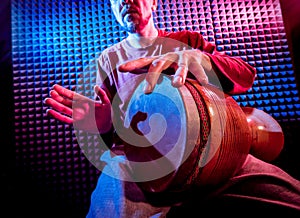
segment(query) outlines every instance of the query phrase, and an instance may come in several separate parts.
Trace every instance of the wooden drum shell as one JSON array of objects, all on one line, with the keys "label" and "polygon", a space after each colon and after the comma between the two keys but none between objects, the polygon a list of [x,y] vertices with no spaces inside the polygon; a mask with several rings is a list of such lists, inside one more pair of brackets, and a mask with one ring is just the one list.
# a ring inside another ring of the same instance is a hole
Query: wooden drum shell
[{"label": "wooden drum shell", "polygon": [[[187,127],[193,129],[195,125],[199,125],[196,129],[200,127],[200,132],[198,132],[197,141],[192,150],[184,162],[177,169],[165,176],[149,181],[139,182],[140,187],[148,192],[161,192],[168,191],[175,192],[187,189],[191,186],[200,186],[198,187],[217,185],[227,180],[242,166],[251,147],[251,136],[246,117],[243,111],[234,99],[213,86],[202,86],[194,80],[187,79],[186,84],[178,89],[184,102],[186,113]],[[198,112],[195,113],[195,108],[190,105],[197,105]],[[187,142],[189,135],[195,133],[187,131]],[[182,152],[185,152],[185,146],[184,143]],[[191,99],[196,102],[191,104]],[[201,117],[196,119],[195,116]],[[205,123],[206,127],[203,127]],[[179,156],[182,157],[181,153]]]}]

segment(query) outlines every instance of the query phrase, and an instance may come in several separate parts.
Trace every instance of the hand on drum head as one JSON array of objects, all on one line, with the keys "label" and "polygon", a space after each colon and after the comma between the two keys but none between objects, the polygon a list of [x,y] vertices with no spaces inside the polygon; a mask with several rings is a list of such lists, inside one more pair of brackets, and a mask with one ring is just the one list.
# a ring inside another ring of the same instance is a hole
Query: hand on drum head
[{"label": "hand on drum head", "polygon": [[137,70],[149,65],[149,68],[146,77],[146,84],[144,88],[144,93],[151,93],[157,83],[159,77],[161,73],[165,70],[169,68],[175,68],[175,73],[173,77],[172,84],[174,87],[178,87],[182,86],[185,82],[188,72],[192,73],[200,84],[204,85],[208,84],[208,76],[205,74],[213,69],[209,57],[205,54],[199,50],[193,49],[195,50],[185,50],[177,52],[170,52],[160,56],[149,57],[139,58],[125,63],[119,66],[119,71],[124,72],[130,72],[135,73],[136,69]]},{"label": "hand on drum head", "polygon": [[47,110],[47,114],[55,119],[67,124],[72,124],[78,129],[93,133],[105,132],[109,130],[111,126],[111,105],[109,100],[104,90],[97,86],[94,87],[95,92],[99,97],[102,101],[96,101],[88,98],[82,95],[56,84],[52,88],[50,92],[50,97],[45,99],[43,102],[52,108]]}]

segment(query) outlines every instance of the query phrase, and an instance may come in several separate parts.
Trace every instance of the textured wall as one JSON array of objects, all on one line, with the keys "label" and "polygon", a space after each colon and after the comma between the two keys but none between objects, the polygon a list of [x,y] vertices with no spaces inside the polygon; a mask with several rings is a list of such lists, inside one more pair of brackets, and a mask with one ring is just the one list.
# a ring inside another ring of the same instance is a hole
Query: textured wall
[{"label": "textured wall", "polygon": [[[92,59],[98,55],[105,48],[117,42],[127,34],[118,27],[110,9],[109,1],[92,0],[64,1],[30,0],[12,0],[11,6],[13,81],[14,127],[15,153],[18,173],[23,176],[33,189],[38,190],[34,195],[44,200],[34,202],[39,206],[54,214],[60,210],[76,214],[85,213],[89,204],[90,193],[95,185],[99,172],[86,158],[76,141],[84,140],[97,159],[100,152],[94,144],[95,137],[84,133],[75,136],[72,126],[61,124],[45,115],[47,106],[43,104],[43,99],[47,97],[51,86],[56,83],[72,89],[81,84],[85,84],[84,88],[88,96],[92,93],[92,87],[95,81],[95,72],[86,68]],[[216,44],[219,50],[234,56],[239,56],[249,63],[257,68],[258,72],[253,88],[246,93],[234,97],[241,106],[249,106],[261,109],[268,113],[289,129],[289,124],[299,120],[300,110],[299,97],[285,30],[283,22],[279,0],[241,1],[230,0],[218,1],[183,1],[167,0],[159,5],[155,18],[160,29],[175,30],[187,29],[201,32],[207,40]],[[33,207],[26,209],[34,216]]]}]

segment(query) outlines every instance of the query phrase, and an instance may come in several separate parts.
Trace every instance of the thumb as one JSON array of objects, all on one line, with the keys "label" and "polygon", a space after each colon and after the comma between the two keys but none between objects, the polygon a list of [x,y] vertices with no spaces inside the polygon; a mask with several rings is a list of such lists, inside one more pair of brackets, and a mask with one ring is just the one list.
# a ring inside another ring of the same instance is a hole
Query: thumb
[{"label": "thumb", "polygon": [[97,85],[94,86],[94,91],[97,96],[100,96],[98,97],[102,100],[101,101],[103,104],[110,103],[110,101],[105,91]]}]

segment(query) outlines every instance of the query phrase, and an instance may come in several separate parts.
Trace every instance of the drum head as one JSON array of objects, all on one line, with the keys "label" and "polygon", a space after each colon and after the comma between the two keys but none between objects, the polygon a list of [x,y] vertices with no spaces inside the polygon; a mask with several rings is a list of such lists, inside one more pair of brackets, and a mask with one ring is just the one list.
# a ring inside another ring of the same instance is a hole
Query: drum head
[{"label": "drum head", "polygon": [[172,87],[170,76],[162,75],[151,94],[143,94],[144,81],[137,87],[131,98],[127,108],[124,123],[125,127],[129,130],[130,134],[127,134],[129,143],[127,145],[126,155],[129,160],[135,176],[145,189],[157,192],[166,188],[176,174],[181,165],[185,162],[192,152],[199,138],[200,122],[196,105],[192,96],[189,91],[185,86],[178,88]]}]

